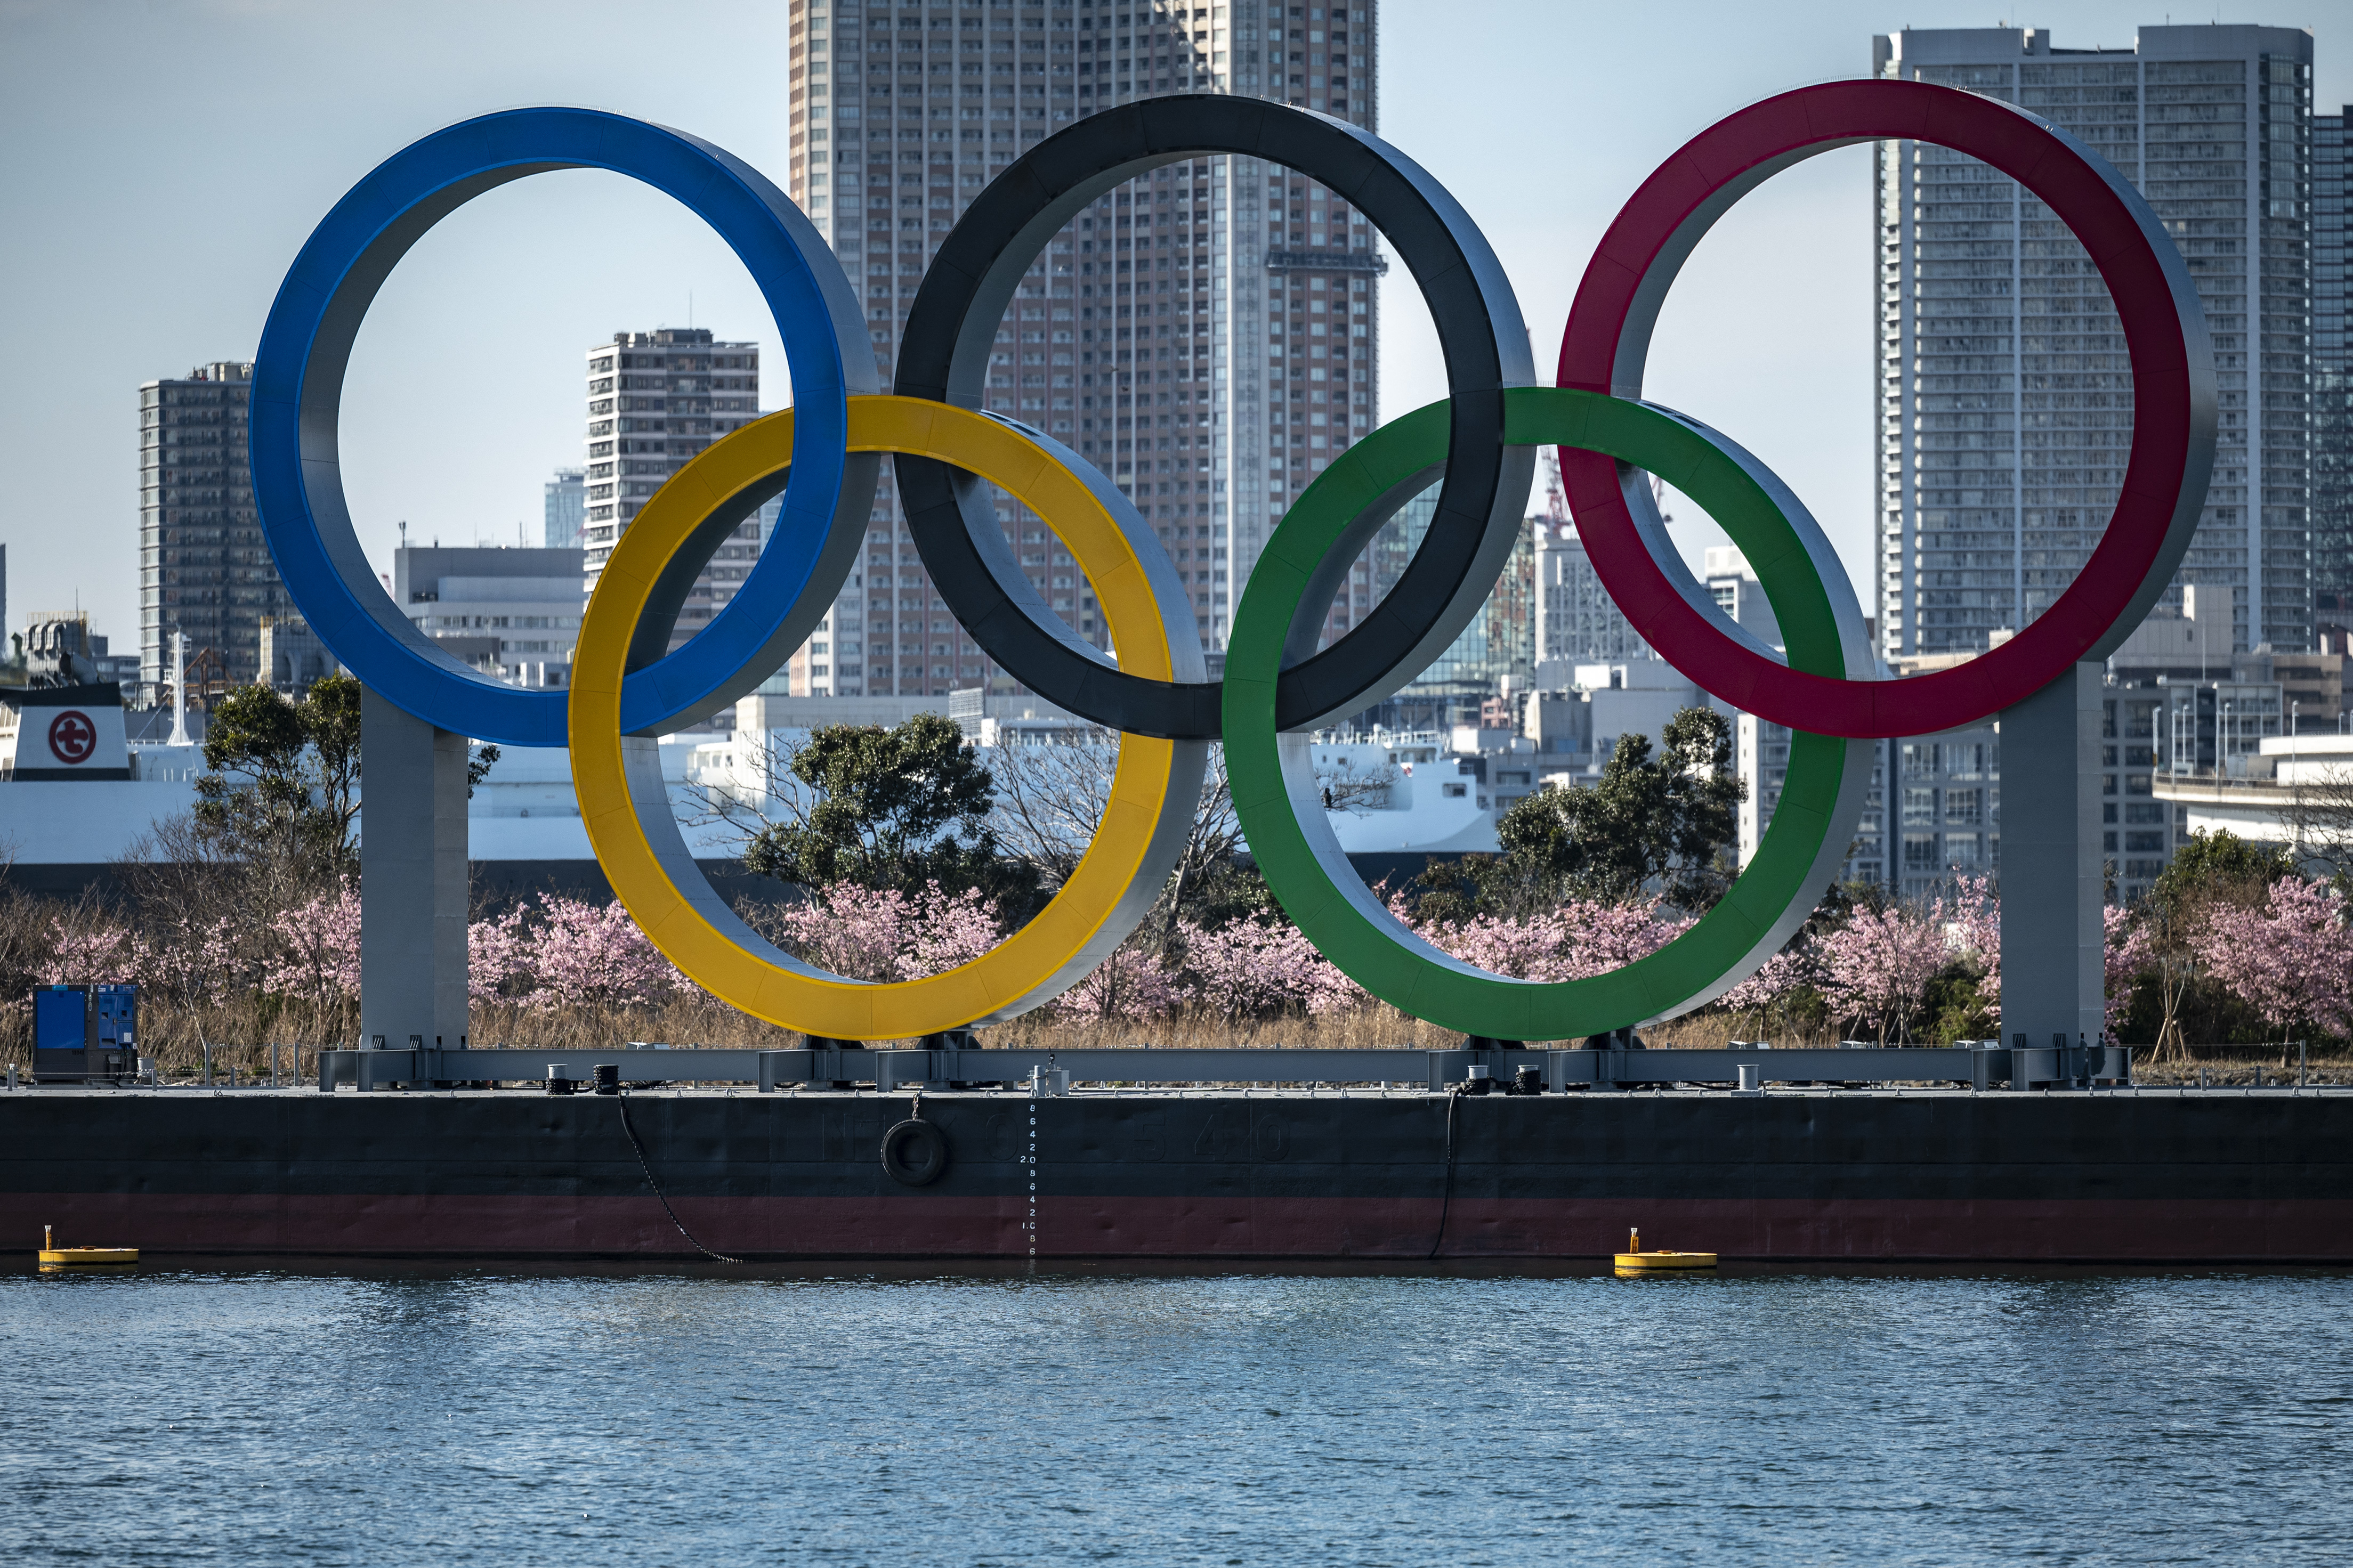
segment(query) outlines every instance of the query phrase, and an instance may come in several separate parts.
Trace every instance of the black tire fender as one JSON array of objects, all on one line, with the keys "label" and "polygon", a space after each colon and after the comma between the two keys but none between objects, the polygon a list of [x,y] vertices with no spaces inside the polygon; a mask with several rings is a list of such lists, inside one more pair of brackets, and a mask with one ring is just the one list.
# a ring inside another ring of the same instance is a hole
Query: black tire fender
[{"label": "black tire fender", "polygon": [[950,1152],[949,1142],[934,1123],[911,1118],[892,1125],[882,1137],[880,1152],[883,1169],[894,1181],[908,1186],[923,1186],[936,1181],[948,1166]]}]

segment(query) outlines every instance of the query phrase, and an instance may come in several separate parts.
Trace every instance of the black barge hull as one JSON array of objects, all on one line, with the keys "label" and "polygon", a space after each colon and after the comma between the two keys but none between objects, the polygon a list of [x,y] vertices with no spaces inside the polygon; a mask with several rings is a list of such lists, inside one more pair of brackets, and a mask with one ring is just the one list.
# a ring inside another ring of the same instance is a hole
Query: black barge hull
[{"label": "black barge hull", "polygon": [[[699,1241],[744,1258],[1590,1258],[1609,1256],[1639,1226],[1647,1243],[1749,1259],[2353,1263],[2353,1093],[2128,1091],[2023,1095],[1915,1092],[1489,1095],[1099,1093],[1056,1099],[924,1093],[919,1113],[946,1141],[946,1168],[928,1185],[905,1185],[883,1169],[882,1135],[912,1111],[908,1094],[630,1094],[626,1106],[656,1183]],[[0,1233],[190,1255],[650,1258],[696,1256],[663,1211],[610,1098],[503,1092],[349,1094],[39,1089],[0,1099]]]}]

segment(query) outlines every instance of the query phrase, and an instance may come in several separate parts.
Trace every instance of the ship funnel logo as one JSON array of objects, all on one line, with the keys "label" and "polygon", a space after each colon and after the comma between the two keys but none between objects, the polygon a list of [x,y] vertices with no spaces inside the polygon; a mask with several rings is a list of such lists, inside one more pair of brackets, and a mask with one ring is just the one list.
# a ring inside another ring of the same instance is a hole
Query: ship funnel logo
[{"label": "ship funnel logo", "polygon": [[92,719],[79,710],[66,710],[58,714],[49,726],[47,738],[49,750],[58,760],[68,764],[78,764],[89,760],[97,748],[97,730]]}]

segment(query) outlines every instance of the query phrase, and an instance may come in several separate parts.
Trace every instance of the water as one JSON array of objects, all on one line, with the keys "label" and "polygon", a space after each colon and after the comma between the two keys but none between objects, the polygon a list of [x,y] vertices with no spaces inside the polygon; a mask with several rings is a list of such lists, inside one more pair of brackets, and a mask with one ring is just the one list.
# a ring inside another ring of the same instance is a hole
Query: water
[{"label": "water", "polygon": [[1624,1281],[1585,1275],[797,1273],[149,1271],[123,1278],[0,1278],[0,1456],[14,1563],[466,1564],[961,1563],[1514,1564],[1586,1561],[1748,1563],[2316,1563],[2353,1552],[2347,1472],[2353,1278],[2337,1274],[1767,1273]]}]

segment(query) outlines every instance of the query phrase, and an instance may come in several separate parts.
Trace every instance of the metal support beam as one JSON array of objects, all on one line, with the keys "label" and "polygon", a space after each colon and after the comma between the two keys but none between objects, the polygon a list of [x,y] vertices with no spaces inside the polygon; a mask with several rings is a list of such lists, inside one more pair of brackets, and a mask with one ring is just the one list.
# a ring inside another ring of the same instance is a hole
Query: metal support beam
[{"label": "metal support beam", "polygon": [[362,695],[362,1045],[390,1049],[461,1047],[469,1026],[468,947],[467,739],[420,721],[369,689]]},{"label": "metal support beam", "polygon": [[2001,716],[2001,1006],[2004,1035],[2041,1048],[2062,1036],[2066,1046],[2098,1043],[2104,1031],[2104,858],[2101,835],[2103,665],[2085,661]]}]

